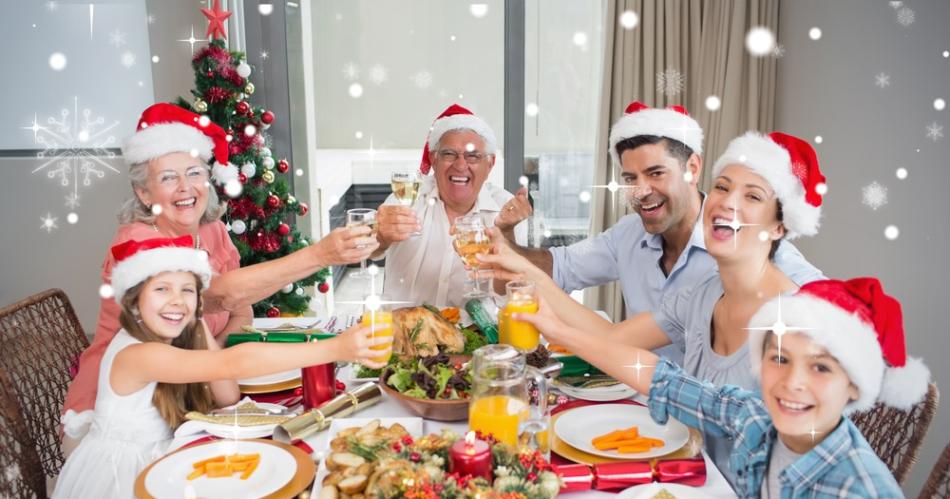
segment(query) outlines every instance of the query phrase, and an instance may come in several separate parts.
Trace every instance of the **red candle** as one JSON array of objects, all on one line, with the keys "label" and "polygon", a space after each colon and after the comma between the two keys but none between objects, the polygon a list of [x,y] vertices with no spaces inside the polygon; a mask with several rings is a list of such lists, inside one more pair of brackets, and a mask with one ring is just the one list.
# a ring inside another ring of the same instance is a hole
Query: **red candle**
[{"label": "red candle", "polygon": [[491,482],[492,478],[492,457],[489,444],[482,440],[476,440],[474,432],[470,431],[465,438],[454,443],[450,450],[450,472],[463,476],[481,477]]}]

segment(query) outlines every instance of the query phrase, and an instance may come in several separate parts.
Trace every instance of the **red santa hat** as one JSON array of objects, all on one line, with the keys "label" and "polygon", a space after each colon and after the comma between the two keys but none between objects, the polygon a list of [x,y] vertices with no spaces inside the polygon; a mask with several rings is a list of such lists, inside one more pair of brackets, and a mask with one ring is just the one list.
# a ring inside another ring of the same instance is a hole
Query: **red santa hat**
[{"label": "red santa hat", "polygon": [[906,411],[922,400],[927,392],[930,374],[922,360],[906,356],[905,341],[900,302],[885,293],[878,279],[866,277],[846,281],[832,280],[815,281],[802,286],[794,296],[774,299],[764,305],[750,320],[749,347],[753,375],[759,376],[761,367],[765,335],[778,321],[785,325],[787,332],[805,334],[835,357],[859,392],[859,398],[845,406],[845,413],[870,409],[877,401]]},{"label": "red santa hat", "polygon": [[457,104],[452,104],[441,113],[432,124],[424,147],[420,167],[421,174],[428,174],[432,166],[429,158],[430,154],[430,146],[438,143],[441,138],[446,132],[460,130],[470,130],[479,135],[485,141],[486,154],[495,154],[497,150],[497,141],[493,130],[486,122],[464,107]]},{"label": "red santa hat", "polygon": [[713,177],[718,177],[725,166],[732,164],[743,164],[768,181],[782,205],[783,223],[787,231],[786,238],[793,239],[801,235],[810,236],[817,234],[820,223],[822,196],[825,191],[825,178],[820,170],[817,155],[809,143],[797,137],[779,132],[762,135],[752,130],[732,140],[725,151],[717,160],[713,169]]},{"label": "red santa hat", "polygon": [[205,289],[209,286],[212,273],[206,252],[195,248],[194,240],[190,234],[175,238],[154,238],[141,241],[129,240],[111,247],[111,251],[115,261],[111,274],[111,285],[116,302],[120,303],[123,296],[131,288],[151,277],[168,271],[189,271],[199,276]]},{"label": "red santa hat", "polygon": [[183,152],[195,154],[206,162],[214,156],[215,162],[212,169],[213,176],[221,185],[238,177],[238,168],[228,161],[228,140],[226,131],[208,118],[168,103],[159,103],[151,106],[142,113],[135,133],[124,141],[122,149],[123,156],[128,165],[143,163],[173,152]]},{"label": "red santa hat", "polygon": [[615,146],[621,141],[638,136],[649,135],[671,139],[682,143],[689,147],[696,154],[702,155],[703,131],[698,122],[691,117],[683,106],[674,105],[663,109],[650,107],[638,101],[634,101],[627,106],[625,113],[611,128],[609,139],[609,151],[615,164],[620,166],[621,162]]}]

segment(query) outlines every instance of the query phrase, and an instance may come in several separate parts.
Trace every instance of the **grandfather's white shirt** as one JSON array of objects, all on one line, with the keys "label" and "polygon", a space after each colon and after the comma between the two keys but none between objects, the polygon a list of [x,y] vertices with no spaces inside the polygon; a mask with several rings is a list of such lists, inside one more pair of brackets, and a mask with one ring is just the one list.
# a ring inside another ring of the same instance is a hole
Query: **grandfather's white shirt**
[{"label": "grandfather's white shirt", "polygon": [[[422,227],[421,235],[390,246],[383,255],[386,259],[384,289],[385,299],[411,302],[417,304],[425,302],[433,305],[463,307],[466,300],[463,296],[469,289],[468,278],[463,262],[454,250],[449,232],[451,224],[440,196],[434,176],[430,175],[423,178],[418,198],[413,206]],[[481,212],[499,212],[503,204],[515,196],[510,193],[485,181],[470,213]],[[515,227],[516,242],[521,245],[527,245],[527,222],[522,222]],[[383,204],[388,205],[399,204],[391,194]]]}]

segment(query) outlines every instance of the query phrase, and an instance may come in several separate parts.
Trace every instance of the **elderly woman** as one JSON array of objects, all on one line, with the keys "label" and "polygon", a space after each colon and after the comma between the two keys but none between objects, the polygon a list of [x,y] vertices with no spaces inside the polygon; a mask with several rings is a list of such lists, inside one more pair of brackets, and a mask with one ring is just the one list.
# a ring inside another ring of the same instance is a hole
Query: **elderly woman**
[{"label": "elderly woman", "polygon": [[[122,207],[118,216],[120,224],[110,247],[131,239],[140,240],[161,237],[194,236],[196,247],[206,251],[215,276],[209,289],[203,293],[204,321],[221,344],[228,333],[252,322],[252,303],[269,296],[293,281],[309,276],[321,268],[357,262],[368,257],[378,246],[368,227],[336,229],[318,242],[280,259],[241,268],[239,254],[229,237],[226,227],[219,219],[226,209],[211,186],[208,160],[215,157],[214,176],[219,183],[237,177],[236,168],[228,163],[226,134],[222,128],[182,108],[169,104],[155,104],[143,113],[136,132],[123,143],[123,156],[130,167],[129,176],[134,194]],[[70,386],[64,405],[64,449],[68,452],[87,431],[97,393],[99,364],[106,347],[119,329],[119,307],[110,296],[101,301],[95,336],[89,348],[81,354],[78,374]],[[102,279],[108,284],[114,261],[108,252],[103,264]]]}]

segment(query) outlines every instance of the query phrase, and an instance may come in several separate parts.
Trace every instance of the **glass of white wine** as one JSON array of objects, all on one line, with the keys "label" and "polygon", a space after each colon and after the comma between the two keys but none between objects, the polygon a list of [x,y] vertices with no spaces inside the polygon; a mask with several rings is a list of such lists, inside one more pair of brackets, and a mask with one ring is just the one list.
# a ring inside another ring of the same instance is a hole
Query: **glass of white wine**
[{"label": "glass of white wine", "polygon": [[[413,170],[405,171],[393,171],[391,177],[391,184],[394,196],[399,205],[410,207],[414,205],[418,197],[422,181],[420,172]],[[421,232],[415,231],[410,236],[416,237],[421,235]]]},{"label": "glass of white wine", "polygon": [[[366,226],[372,230],[369,236],[375,238],[378,230],[377,217],[377,210],[365,208],[359,208],[347,210],[346,228]],[[366,261],[361,259],[361,270],[351,275],[359,278],[373,277],[366,270]]]},{"label": "glass of white wine", "polygon": [[[477,257],[478,254],[486,255],[490,252],[491,242],[485,231],[485,225],[481,217],[477,213],[455,218],[455,232],[453,242],[453,247],[462,259],[466,266],[470,267],[477,277],[480,263]],[[471,290],[464,295],[467,298],[479,297],[484,295],[483,291],[479,289],[478,284],[475,280],[471,280]]]}]

